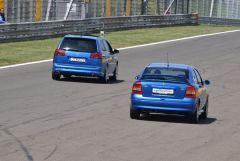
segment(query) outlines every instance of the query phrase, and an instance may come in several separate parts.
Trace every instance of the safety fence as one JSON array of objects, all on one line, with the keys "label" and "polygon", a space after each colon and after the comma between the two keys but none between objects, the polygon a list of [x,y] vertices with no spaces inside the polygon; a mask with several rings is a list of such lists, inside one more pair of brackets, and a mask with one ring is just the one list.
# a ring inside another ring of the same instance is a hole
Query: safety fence
[{"label": "safety fence", "polygon": [[240,19],[240,0],[0,0],[0,8],[4,8],[5,16],[8,23],[32,22],[41,21],[68,20],[89,18],[106,17],[127,16],[150,15],[180,14],[186,14],[197,13],[201,16],[214,17],[219,18]]},{"label": "safety fence", "polygon": [[194,14],[187,15],[177,15],[155,16],[131,16],[127,17],[125,16],[119,17],[95,18],[80,20],[53,21],[44,22],[26,23],[22,23],[8,24],[0,25],[0,42],[16,41],[23,40],[48,38],[49,37],[54,37],[69,34],[88,34],[95,33],[102,30],[107,31],[131,28],[148,27],[160,26],[179,25],[187,25],[198,24],[198,15]]}]

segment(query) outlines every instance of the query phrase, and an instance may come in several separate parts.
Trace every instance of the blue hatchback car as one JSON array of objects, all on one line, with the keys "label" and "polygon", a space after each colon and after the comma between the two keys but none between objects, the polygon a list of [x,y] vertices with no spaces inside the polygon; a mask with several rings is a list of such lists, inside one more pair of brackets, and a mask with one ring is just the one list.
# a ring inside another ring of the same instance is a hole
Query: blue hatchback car
[{"label": "blue hatchback car", "polygon": [[132,88],[131,98],[130,117],[133,119],[139,119],[141,114],[159,113],[174,114],[181,114],[185,115],[189,117],[192,123],[198,123],[199,118],[206,119],[208,114],[208,107],[209,95],[207,92],[206,84],[207,85],[211,83],[207,80],[203,81],[201,76],[198,70],[194,67],[188,65],[180,64],[157,63],[153,63],[146,66],[139,76],[137,76]]},{"label": "blue hatchback car", "polygon": [[60,80],[61,76],[66,77],[71,77],[72,75],[79,76],[98,77],[103,83],[107,83],[109,79],[117,80],[118,70],[118,60],[116,55],[120,51],[113,49],[108,41],[101,37],[87,36],[68,35],[63,37],[54,53],[53,62],[52,75],[52,79],[56,80]]}]

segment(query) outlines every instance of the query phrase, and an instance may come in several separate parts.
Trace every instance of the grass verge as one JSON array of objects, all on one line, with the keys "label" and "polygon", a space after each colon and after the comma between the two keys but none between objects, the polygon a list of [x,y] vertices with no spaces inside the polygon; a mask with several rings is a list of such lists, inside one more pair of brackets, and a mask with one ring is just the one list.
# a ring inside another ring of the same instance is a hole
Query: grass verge
[{"label": "grass verge", "polygon": [[[231,30],[240,29],[240,26],[227,26],[205,25],[201,25],[197,26],[185,26],[165,27],[142,29],[134,29],[122,31],[111,32],[107,32],[105,36],[111,43],[114,48],[126,47],[136,45],[144,44],[148,43],[168,40],[186,37],[197,35],[212,33],[226,31]],[[0,66],[22,63],[27,62],[47,59],[52,58],[53,53],[60,39],[61,38],[55,38],[51,39],[41,40],[18,42],[8,43],[4,43],[0,44]]]}]

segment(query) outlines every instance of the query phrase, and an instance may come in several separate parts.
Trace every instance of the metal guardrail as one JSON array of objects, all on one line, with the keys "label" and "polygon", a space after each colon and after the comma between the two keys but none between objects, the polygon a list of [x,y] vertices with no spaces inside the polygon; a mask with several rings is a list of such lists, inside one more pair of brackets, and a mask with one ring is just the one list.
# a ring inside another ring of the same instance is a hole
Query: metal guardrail
[{"label": "metal guardrail", "polygon": [[79,20],[55,21],[44,22],[30,23],[24,23],[6,24],[0,25],[0,42],[19,41],[23,40],[36,39],[40,39],[59,36],[69,34],[88,34],[103,30],[106,31],[125,29],[129,28],[150,27],[158,26],[179,25],[189,25],[198,23],[198,15],[194,14],[190,14],[188,15],[177,15],[155,16],[144,16],[122,17],[117,17],[99,18]]},{"label": "metal guardrail", "polygon": [[206,17],[200,17],[199,20],[200,23],[203,24],[209,24],[224,25],[240,25],[240,20],[238,19],[228,19],[222,18]]}]

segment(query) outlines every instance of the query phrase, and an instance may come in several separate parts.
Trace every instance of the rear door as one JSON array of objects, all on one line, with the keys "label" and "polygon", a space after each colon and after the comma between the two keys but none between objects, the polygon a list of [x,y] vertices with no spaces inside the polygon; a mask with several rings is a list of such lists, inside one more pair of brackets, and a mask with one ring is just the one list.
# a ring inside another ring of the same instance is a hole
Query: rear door
[{"label": "rear door", "polygon": [[105,40],[103,40],[103,42],[106,48],[106,54],[109,67],[108,69],[108,73],[113,73],[114,67],[115,69],[114,60],[114,55],[112,55],[112,48],[109,43]]},{"label": "rear door", "polygon": [[195,69],[193,70],[196,76],[198,89],[197,90],[198,95],[200,99],[200,107],[202,108],[205,104],[207,96],[206,91],[206,87],[205,89],[204,84],[199,72],[197,71],[199,70]]},{"label": "rear door", "polygon": [[101,60],[99,59],[97,59],[91,58],[91,54],[92,52],[96,52],[98,51],[97,47],[96,40],[92,39],[80,38],[70,38],[66,37],[68,38],[64,38],[59,48],[65,51],[65,55],[64,56],[60,56],[56,59],[58,59],[57,63],[76,66],[95,66],[100,65]]}]

